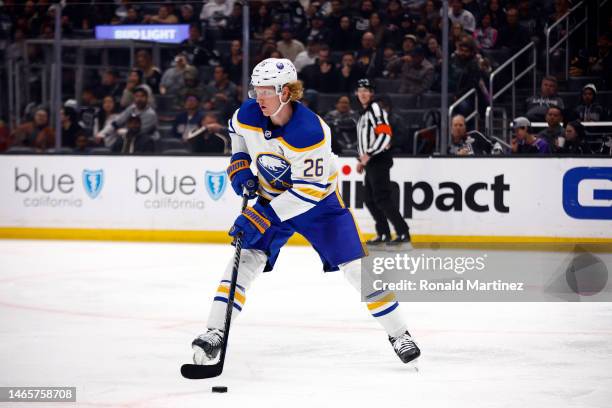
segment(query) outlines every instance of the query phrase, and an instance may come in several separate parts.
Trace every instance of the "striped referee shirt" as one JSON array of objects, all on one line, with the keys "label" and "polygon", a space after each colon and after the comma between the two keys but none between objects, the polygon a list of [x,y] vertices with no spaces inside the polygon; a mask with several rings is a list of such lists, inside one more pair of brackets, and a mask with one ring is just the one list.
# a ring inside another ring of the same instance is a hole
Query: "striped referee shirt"
[{"label": "striped referee shirt", "polygon": [[387,112],[382,109],[378,103],[373,102],[361,115],[357,124],[357,128],[358,150],[359,156],[366,154],[373,156],[385,151],[390,145],[392,130],[389,124]]}]

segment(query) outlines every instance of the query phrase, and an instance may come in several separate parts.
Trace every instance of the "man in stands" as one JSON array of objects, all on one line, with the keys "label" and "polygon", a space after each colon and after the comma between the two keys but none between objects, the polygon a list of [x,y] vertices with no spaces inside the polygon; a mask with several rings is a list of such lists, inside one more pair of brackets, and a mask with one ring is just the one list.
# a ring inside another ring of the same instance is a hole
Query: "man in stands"
[{"label": "man in stands", "polygon": [[529,97],[526,101],[526,117],[531,121],[543,121],[547,112],[549,107],[555,106],[562,110],[566,107],[563,100],[557,93],[557,79],[553,76],[546,76],[542,79],[541,86],[541,90],[540,95]]},{"label": "man in stands", "polygon": [[515,132],[515,136],[513,137],[511,145],[513,154],[550,154],[550,146],[546,141],[537,137],[530,133],[531,123],[526,117],[519,117],[514,119],[513,124],[513,128]]},{"label": "man in stands", "polygon": [[467,156],[474,155],[474,150],[472,146],[472,142],[467,138],[467,129],[464,115],[456,115],[452,118],[451,125],[451,143],[448,147],[448,155]]}]

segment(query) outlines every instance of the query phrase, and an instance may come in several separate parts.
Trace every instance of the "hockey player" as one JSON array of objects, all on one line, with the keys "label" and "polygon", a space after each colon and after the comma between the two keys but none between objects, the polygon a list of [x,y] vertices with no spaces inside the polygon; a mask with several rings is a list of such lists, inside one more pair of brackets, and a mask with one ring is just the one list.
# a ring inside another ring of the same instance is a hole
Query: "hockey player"
[{"label": "hockey player", "polygon": [[[257,198],[256,203],[246,208],[236,220],[229,233],[232,237],[242,233],[243,247],[238,273],[232,321],[240,314],[246,299],[246,292],[252,283],[262,272],[272,270],[281,248],[296,231],[304,236],[319,254],[325,271],[342,270],[349,283],[360,292],[361,286],[361,258],[366,255],[355,220],[337,192],[338,165],[331,149],[331,132],[327,124],[317,115],[299,102],[303,90],[294,65],[287,59],[269,58],[259,63],[253,70],[248,100],[235,112],[229,122],[232,150],[231,162],[227,170],[233,188],[239,196],[246,190],[251,198]],[[414,360],[420,355],[420,351],[407,330],[398,310],[398,304],[394,294],[386,291],[376,291],[367,296],[367,308],[384,328],[397,355],[405,363]],[[214,298],[207,323],[208,330],[192,342],[194,364],[203,364],[216,357],[222,347],[224,322],[233,263],[230,259]],[[252,171],[251,166],[257,167],[257,176]],[[247,190],[248,184],[256,186]]]}]

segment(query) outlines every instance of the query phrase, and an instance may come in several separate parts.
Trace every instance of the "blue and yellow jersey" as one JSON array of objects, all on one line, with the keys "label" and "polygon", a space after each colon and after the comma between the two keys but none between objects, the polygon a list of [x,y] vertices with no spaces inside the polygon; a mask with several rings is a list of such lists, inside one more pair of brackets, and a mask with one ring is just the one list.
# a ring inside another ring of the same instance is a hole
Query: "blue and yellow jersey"
[{"label": "blue and yellow jersey", "polygon": [[257,169],[260,187],[258,193],[265,198],[271,200],[272,208],[282,221],[292,218],[307,211],[317,205],[322,199],[335,192],[337,184],[338,169],[337,158],[331,151],[331,132],[329,126],[316,114],[297,101],[292,104],[294,111],[290,121],[282,127],[273,126],[268,118],[264,116],[255,99],[249,99],[235,112],[229,122],[229,129],[232,142],[232,154],[237,157],[248,157]]}]

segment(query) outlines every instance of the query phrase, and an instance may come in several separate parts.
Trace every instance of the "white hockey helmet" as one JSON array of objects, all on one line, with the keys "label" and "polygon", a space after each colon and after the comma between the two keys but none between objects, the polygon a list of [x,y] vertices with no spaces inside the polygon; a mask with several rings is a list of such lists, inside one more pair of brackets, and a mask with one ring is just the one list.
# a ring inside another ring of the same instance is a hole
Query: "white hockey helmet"
[{"label": "white hockey helmet", "polygon": [[251,78],[251,86],[274,86],[277,95],[281,95],[283,86],[286,84],[297,80],[297,72],[293,63],[288,59],[268,58],[256,65],[253,70]]}]

